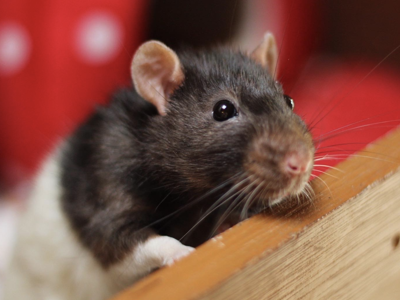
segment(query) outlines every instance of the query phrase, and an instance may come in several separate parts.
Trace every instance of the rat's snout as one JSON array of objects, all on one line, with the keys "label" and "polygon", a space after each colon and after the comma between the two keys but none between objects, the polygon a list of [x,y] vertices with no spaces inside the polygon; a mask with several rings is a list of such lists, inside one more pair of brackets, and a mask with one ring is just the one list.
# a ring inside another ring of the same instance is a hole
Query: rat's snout
[{"label": "rat's snout", "polygon": [[280,164],[281,172],[289,176],[297,176],[308,172],[311,166],[312,162],[312,157],[310,151],[302,145],[300,145],[285,155]]},{"label": "rat's snout", "polygon": [[301,192],[304,188],[309,178],[313,164],[314,150],[312,142],[311,135],[300,133],[296,131],[287,130],[278,134],[265,131],[254,138],[250,146],[245,167],[251,181],[256,183],[260,182],[263,187],[260,195],[260,199],[268,200],[271,204],[281,200],[290,195],[295,195]]},{"label": "rat's snout", "polygon": [[308,174],[311,170],[313,163],[313,149],[303,140],[293,136],[288,138],[282,138],[266,137],[254,139],[252,150],[249,152],[247,170],[251,172],[249,173],[256,174],[268,180],[276,181],[279,177],[282,182],[293,179],[295,177],[302,177]]}]

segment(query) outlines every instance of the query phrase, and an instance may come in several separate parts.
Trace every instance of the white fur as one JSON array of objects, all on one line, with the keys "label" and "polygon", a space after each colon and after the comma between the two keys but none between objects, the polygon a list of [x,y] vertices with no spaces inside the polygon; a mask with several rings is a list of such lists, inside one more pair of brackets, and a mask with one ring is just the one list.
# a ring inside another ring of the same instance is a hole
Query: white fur
[{"label": "white fur", "polygon": [[7,269],[8,263],[11,257],[12,251],[11,245],[13,244],[16,233],[16,226],[19,214],[18,205],[13,201],[8,201],[5,199],[0,198],[0,295],[4,294],[3,293],[3,289],[5,274]]},{"label": "white fur", "polygon": [[125,260],[111,267],[109,271],[122,282],[129,284],[139,279],[153,270],[160,267],[170,265],[181,258],[186,256],[191,253],[194,249],[190,247],[182,245],[178,240],[167,236],[153,236],[143,243],[139,244],[134,250],[132,254],[128,256]]},{"label": "white fur", "polygon": [[28,208],[20,225],[14,256],[10,269],[6,276],[5,292],[3,300],[100,300],[108,298],[148,273],[155,268],[170,264],[194,249],[185,246],[173,238],[162,236],[154,236],[143,243],[136,246],[132,253],[123,261],[106,270],[102,267],[89,251],[81,245],[61,209],[60,202],[60,189],[58,181],[60,172],[58,158],[54,157],[47,161],[37,179]]}]

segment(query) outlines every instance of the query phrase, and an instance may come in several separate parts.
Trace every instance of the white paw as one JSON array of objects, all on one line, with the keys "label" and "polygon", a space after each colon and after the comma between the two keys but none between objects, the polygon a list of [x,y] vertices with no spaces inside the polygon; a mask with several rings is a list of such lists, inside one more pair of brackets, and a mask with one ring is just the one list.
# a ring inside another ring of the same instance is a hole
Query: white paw
[{"label": "white paw", "polygon": [[186,246],[181,243],[177,240],[171,237],[154,235],[145,241],[139,244],[133,249],[133,253],[125,258],[125,259],[111,268],[110,271],[116,279],[117,277],[119,282],[126,282],[128,285],[151,272],[159,268],[171,265],[177,261],[193,252],[194,248]]},{"label": "white paw", "polygon": [[153,236],[143,243],[137,246],[135,250],[135,261],[149,266],[153,268],[157,268],[173,264],[176,261],[191,253],[194,249],[194,248],[186,246],[177,240],[171,237],[165,236]]},{"label": "white paw", "polygon": [[185,246],[181,244],[180,246],[173,249],[170,250],[172,250],[171,253],[169,253],[170,256],[165,258],[164,265],[168,265],[169,266],[175,263],[175,262],[188,255],[195,250],[194,249],[194,248],[187,246]]}]

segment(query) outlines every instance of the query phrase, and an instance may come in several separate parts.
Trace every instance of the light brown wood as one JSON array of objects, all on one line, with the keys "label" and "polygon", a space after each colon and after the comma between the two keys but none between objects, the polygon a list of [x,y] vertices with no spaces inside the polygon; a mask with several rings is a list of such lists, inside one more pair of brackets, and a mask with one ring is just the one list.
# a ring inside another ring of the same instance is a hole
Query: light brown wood
[{"label": "light brown wood", "polygon": [[199,247],[194,253],[171,267],[160,270],[149,276],[115,297],[114,300],[183,299],[362,299],[400,299],[400,245],[395,246],[400,233],[400,131],[399,129],[357,155],[336,166],[341,170],[331,170],[312,183],[315,193],[314,205],[306,207],[300,205],[289,213],[281,214],[258,215],[241,223]]}]

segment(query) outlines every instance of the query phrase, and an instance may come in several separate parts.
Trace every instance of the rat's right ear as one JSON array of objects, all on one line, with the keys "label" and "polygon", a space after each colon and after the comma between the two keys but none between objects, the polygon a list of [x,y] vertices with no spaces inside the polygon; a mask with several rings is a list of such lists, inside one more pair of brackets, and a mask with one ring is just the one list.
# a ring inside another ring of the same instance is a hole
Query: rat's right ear
[{"label": "rat's right ear", "polygon": [[278,50],[275,38],[273,34],[268,31],[264,36],[263,40],[257,47],[250,55],[251,58],[264,67],[268,69],[270,74],[274,77],[276,77],[277,69],[278,54]]},{"label": "rat's right ear", "polygon": [[136,52],[131,63],[131,76],[135,87],[138,94],[146,100],[155,105],[160,115],[166,115],[166,106],[169,96],[180,86],[184,79],[184,74],[178,57],[175,52],[160,42],[156,41],[150,41],[141,45]]}]

